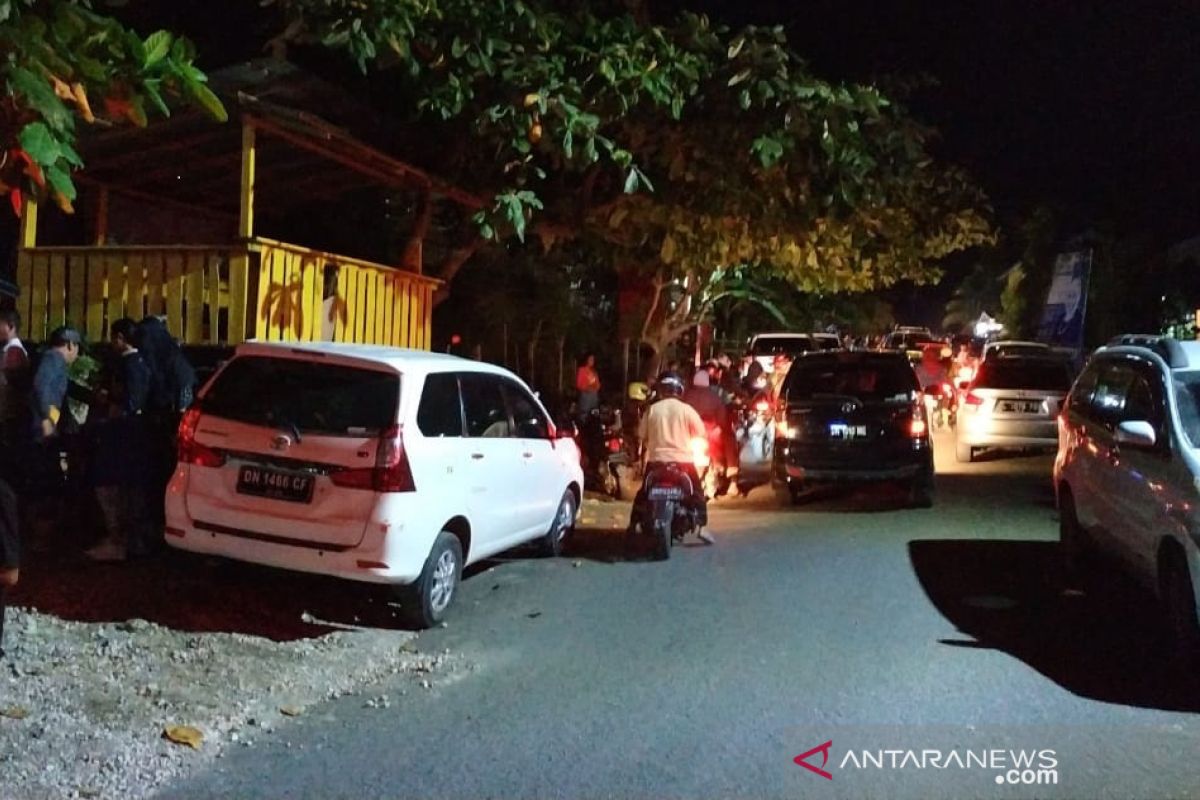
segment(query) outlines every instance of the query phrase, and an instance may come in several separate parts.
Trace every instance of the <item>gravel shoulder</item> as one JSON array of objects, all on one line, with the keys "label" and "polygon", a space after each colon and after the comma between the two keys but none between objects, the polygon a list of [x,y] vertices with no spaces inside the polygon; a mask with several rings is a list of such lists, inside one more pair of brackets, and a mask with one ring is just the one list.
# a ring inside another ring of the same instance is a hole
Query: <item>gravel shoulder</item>
[{"label": "gravel shoulder", "polygon": [[[429,688],[433,679],[456,670],[449,653],[422,653],[416,634],[400,627],[385,589],[228,563],[168,554],[148,562],[98,566],[75,557],[31,558],[9,611],[5,642],[8,655],[0,664],[0,798],[138,798],[237,749],[267,740],[322,701],[357,692],[388,676],[407,674],[414,692]],[[189,726],[202,736],[197,748],[168,741],[163,734],[169,726]],[[387,708],[398,697],[367,698],[368,707]]]}]

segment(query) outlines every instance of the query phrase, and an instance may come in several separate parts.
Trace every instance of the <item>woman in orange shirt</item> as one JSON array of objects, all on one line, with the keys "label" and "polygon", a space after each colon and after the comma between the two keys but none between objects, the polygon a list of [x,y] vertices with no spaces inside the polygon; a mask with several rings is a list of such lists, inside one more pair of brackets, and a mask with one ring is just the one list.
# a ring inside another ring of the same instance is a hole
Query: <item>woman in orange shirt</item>
[{"label": "woman in orange shirt", "polygon": [[579,393],[578,410],[581,415],[586,415],[599,406],[599,392],[601,385],[595,366],[595,358],[594,354],[588,354],[577,370],[576,387]]}]

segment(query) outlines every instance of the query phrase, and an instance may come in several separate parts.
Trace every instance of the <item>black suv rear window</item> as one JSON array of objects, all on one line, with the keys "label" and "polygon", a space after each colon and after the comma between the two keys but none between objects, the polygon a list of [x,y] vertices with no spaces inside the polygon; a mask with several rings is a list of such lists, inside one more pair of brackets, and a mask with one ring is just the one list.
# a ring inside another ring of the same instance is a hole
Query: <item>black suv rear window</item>
[{"label": "black suv rear window", "polygon": [[1068,392],[1071,382],[1070,371],[1066,363],[1052,359],[994,358],[990,357],[982,363],[974,385],[979,388],[1002,389],[1016,389]]},{"label": "black suv rear window", "polygon": [[203,399],[203,413],[230,420],[286,430],[295,428],[302,432],[330,435],[373,435],[395,423],[400,389],[400,377],[394,373],[310,361],[260,356],[234,358],[216,378]]},{"label": "black suv rear window", "polygon": [[789,401],[819,400],[824,395],[845,396],[868,402],[888,401],[911,402],[911,395],[919,389],[915,374],[906,359],[895,357],[864,357],[848,354],[842,358],[808,357],[793,364],[785,383],[784,392]]}]

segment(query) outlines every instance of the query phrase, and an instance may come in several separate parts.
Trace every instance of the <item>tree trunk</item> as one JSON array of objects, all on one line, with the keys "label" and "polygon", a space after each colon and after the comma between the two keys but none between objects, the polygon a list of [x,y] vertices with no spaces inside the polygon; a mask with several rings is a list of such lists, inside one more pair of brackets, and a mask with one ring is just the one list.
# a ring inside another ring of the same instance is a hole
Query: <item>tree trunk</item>
[{"label": "tree trunk", "polygon": [[527,380],[532,386],[536,381],[536,358],[539,340],[544,321],[540,318],[535,325],[530,339],[527,345],[526,359],[528,374]]},{"label": "tree trunk", "polygon": [[557,342],[558,372],[557,390],[560,397],[564,390],[564,365],[565,343],[565,336],[559,335]]},{"label": "tree trunk", "polygon": [[407,239],[401,258],[401,266],[406,270],[418,273],[423,272],[422,253],[424,240],[427,235],[432,219],[434,207],[431,191],[427,188],[422,191],[419,198],[413,227]]}]

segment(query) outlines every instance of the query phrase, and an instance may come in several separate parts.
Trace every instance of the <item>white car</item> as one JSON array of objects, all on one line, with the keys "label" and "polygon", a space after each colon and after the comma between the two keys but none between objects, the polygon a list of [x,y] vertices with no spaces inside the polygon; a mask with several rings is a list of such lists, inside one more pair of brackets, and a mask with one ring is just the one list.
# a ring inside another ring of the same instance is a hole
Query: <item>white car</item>
[{"label": "white car", "polygon": [[1129,573],[1158,595],[1181,655],[1194,661],[1200,651],[1200,343],[1141,336],[1126,336],[1097,351],[1071,389],[1065,411],[1059,418],[1059,442],[1053,478],[1060,512],[1061,542],[1069,566],[1078,567],[1083,554],[1093,550],[1108,554]]},{"label": "white car", "polygon": [[526,542],[539,541],[546,552],[557,555],[577,516],[583,483],[579,451],[573,439],[559,435],[541,403],[519,378],[499,367],[440,354],[383,347],[326,343],[243,344],[207,385],[180,425],[178,466],[166,493],[167,542],[178,549],[355,580],[396,585],[414,624],[428,627],[443,619],[466,565]]},{"label": "white car", "polygon": [[774,371],[774,359],[781,355],[793,360],[804,353],[820,349],[810,334],[778,332],[776,333],[762,333],[754,335],[748,344],[749,360],[758,361],[767,375]]},{"label": "white car", "polygon": [[1055,358],[994,355],[981,362],[977,373],[959,402],[955,429],[956,443],[956,459],[960,462],[971,462],[979,448],[1055,448],[1058,442],[1057,418],[1071,384],[1071,374],[1068,362]]}]

